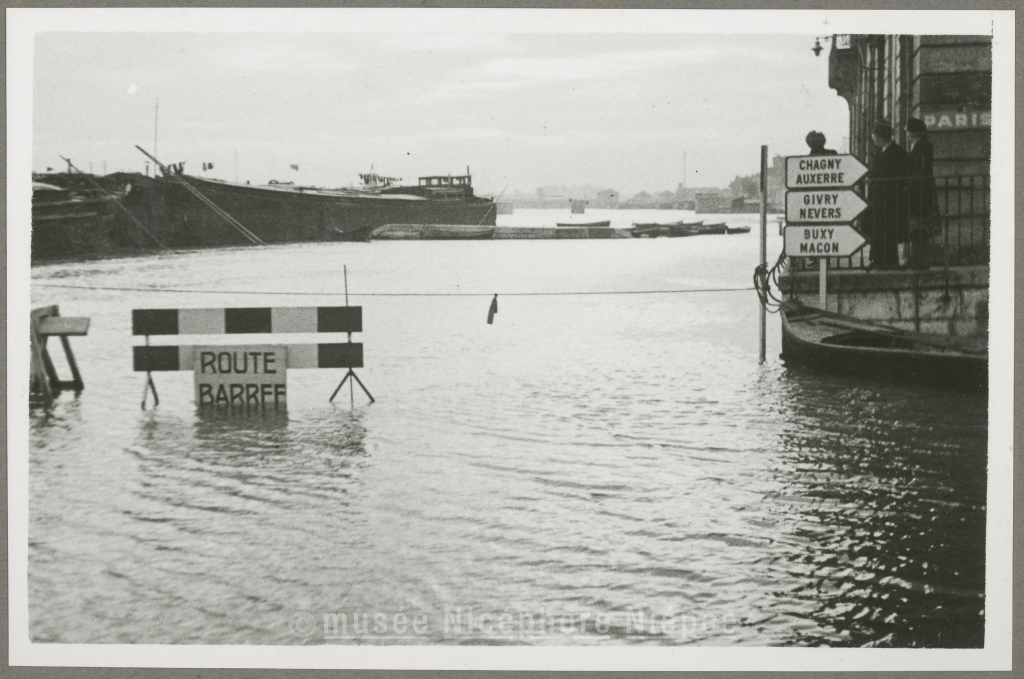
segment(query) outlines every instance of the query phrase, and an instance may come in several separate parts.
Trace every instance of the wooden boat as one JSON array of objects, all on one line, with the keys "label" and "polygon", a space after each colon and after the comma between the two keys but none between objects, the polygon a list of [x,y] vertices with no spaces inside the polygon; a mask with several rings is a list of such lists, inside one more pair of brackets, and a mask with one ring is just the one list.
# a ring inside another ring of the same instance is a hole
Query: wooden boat
[{"label": "wooden boat", "polygon": [[477,240],[492,239],[495,226],[448,224],[422,224],[418,226],[422,240]]},{"label": "wooden boat", "polygon": [[726,234],[728,229],[727,223],[721,222],[723,223],[707,224],[700,224],[696,229],[696,235],[717,235]]},{"label": "wooden boat", "polygon": [[633,237],[640,238],[655,238],[659,236],[667,236],[667,226],[655,223],[633,223],[630,233]]},{"label": "wooden boat", "polygon": [[700,221],[691,223],[681,222],[671,223],[633,223],[632,228],[630,230],[631,235],[638,238],[647,237],[653,238],[658,236],[673,237],[680,237],[696,235],[696,229],[704,223]]},{"label": "wooden boat", "polygon": [[987,388],[988,358],[985,338],[962,338],[905,331],[807,306],[796,300],[783,302],[781,307],[783,360],[797,362],[822,371],[868,376],[888,381],[910,381],[966,390],[983,390]]},{"label": "wooden boat", "polygon": [[748,233],[751,231],[751,227],[747,226],[740,226],[736,227],[727,227],[726,233],[731,235]]},{"label": "wooden boat", "polygon": [[668,225],[668,237],[688,237],[700,234],[703,227],[703,221],[689,223],[681,222]]},{"label": "wooden boat", "polygon": [[558,227],[610,227],[610,220],[601,221],[582,223],[583,222],[575,223],[556,223]]}]

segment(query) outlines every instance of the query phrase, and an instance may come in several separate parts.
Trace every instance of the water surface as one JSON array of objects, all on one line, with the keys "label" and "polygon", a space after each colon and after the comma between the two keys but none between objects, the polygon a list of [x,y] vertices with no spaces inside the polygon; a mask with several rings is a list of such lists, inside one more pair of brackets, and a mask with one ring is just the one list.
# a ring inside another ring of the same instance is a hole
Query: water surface
[{"label": "water surface", "polygon": [[[33,268],[33,283],[116,288],[190,288],[223,294],[32,287],[33,306],[59,302],[63,314],[91,316],[90,336],[73,341],[87,389],[31,411],[29,593],[31,637],[46,642],[223,644],[430,643],[979,646],[983,643],[987,411],[985,397],[822,375],[780,364],[778,319],[770,316],[768,364],[757,365],[757,301],[753,291],[659,294],[513,296],[523,292],[597,292],[749,287],[759,245],[754,234],[646,240],[334,243],[214,250]],[[343,304],[343,266],[348,266],[351,303],[363,305],[366,367],[358,372],[377,400],[328,403],[341,371],[292,371],[288,410],[263,416],[196,411],[190,373],[156,373],[161,404],[141,411],[143,376],[131,371],[131,308]],[[671,222],[684,214],[588,210],[595,220]],[[563,211],[523,211],[499,220],[508,225],[552,224]],[[478,293],[482,296],[377,297],[362,293]],[[345,633],[324,627],[324,616],[344,616]],[[396,615],[426,622],[399,634]],[[485,318],[493,293],[500,296],[494,325]],[[729,216],[730,224],[756,224],[756,216]],[[375,615],[386,616],[386,632],[374,632]],[[768,253],[778,253],[782,240],[772,235]]]}]

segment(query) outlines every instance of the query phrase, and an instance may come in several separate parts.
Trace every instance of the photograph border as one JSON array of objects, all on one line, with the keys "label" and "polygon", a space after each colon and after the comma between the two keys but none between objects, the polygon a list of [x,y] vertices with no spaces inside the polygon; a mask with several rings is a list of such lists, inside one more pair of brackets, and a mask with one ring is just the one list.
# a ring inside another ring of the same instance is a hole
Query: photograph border
[{"label": "photograph border", "polygon": [[[1017,393],[1012,371],[990,371],[989,486],[986,585],[986,649],[856,649],[732,648],[724,660],[720,647],[696,648],[660,647],[485,647],[217,646],[32,644],[27,637],[26,545],[16,545],[19,535],[7,521],[8,616],[4,626],[9,641],[0,659],[8,676],[56,676],[46,670],[33,671],[27,666],[135,668],[136,676],[161,676],[140,668],[187,667],[308,669],[337,668],[341,658],[347,669],[516,670],[770,670],[1009,670],[1011,658],[1022,659],[1012,641],[1010,620],[1020,594],[1011,588],[1020,546],[1011,529],[1019,507],[1012,506],[1012,491],[1020,491],[1021,470],[1013,468],[1013,430],[1017,423],[1012,396]],[[26,237],[8,230],[4,245],[7,270],[7,361],[5,369],[7,412],[5,511],[27,518],[27,484],[18,488],[15,483],[27,481],[27,343],[10,339],[27,337],[29,263]],[[17,132],[31,127],[31,107],[24,104],[26,89],[31,102],[31,37],[25,19],[50,21],[67,10],[7,9],[7,211],[9,225],[30,222],[31,137]],[[1024,261],[1024,239],[1013,238],[1014,249],[992,232],[991,278],[998,281],[1012,276],[1015,285],[990,288],[991,327],[990,336],[990,364],[1012,357],[1017,368],[1016,338],[1005,333],[1012,317],[1015,331],[1024,328],[1013,301],[1023,299],[1024,287],[1013,260]],[[1017,138],[1014,95],[1023,69],[1016,45],[1015,15],[1008,24],[993,23],[993,79],[1006,76],[1007,66],[1015,73],[1013,93],[993,87],[992,138]],[[1014,200],[1020,147],[992,144],[992,221],[1018,223],[1020,201]],[[882,7],[905,9],[954,7],[972,12],[1007,10],[1010,3],[884,3],[872,3],[871,21],[916,22]],[[843,32],[872,32],[845,29],[864,17],[845,17],[845,10],[868,3],[821,3],[800,12],[824,15],[843,26]],[[177,14],[179,23],[191,21],[197,12],[267,13],[257,8],[191,5],[188,9],[163,11]],[[777,10],[792,6],[785,2],[726,3],[703,4],[730,10],[755,8]],[[119,10],[87,16],[76,11],[76,30],[110,20]],[[518,4],[522,9],[502,10],[528,14],[537,8],[579,8],[577,3]],[[672,11],[679,3],[640,3],[639,8]],[[588,2],[586,9],[621,10],[624,4]],[[249,672],[201,672],[203,676],[254,676]],[[1001,556],[1012,547],[1012,569],[1005,568],[1005,558],[993,558],[993,548]],[[414,3],[386,3],[387,8],[413,11]],[[115,653],[138,665],[108,662]],[[369,16],[385,3],[355,10]],[[316,7],[296,2],[293,8],[316,11]],[[12,436],[22,450],[21,455],[11,452]],[[472,5],[445,4],[441,12]],[[10,636],[14,629],[25,629],[26,635]],[[113,676],[109,670],[95,670],[98,676]],[[228,649],[244,664],[234,664]],[[950,9],[937,22],[948,21]],[[798,24],[791,12],[786,21]]]}]

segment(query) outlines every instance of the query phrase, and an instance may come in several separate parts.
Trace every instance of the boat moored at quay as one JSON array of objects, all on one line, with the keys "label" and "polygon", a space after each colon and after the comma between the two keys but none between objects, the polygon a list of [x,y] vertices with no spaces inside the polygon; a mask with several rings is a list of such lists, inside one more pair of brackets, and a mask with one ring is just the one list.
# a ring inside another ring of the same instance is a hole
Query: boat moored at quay
[{"label": "boat moored at quay", "polygon": [[[719,235],[732,232],[725,222],[706,225],[703,221],[691,222],[680,221],[672,223],[634,223],[631,232],[634,237],[643,238],[655,238],[660,236],[669,237],[685,237],[701,235]],[[744,231],[738,230],[734,233],[741,233]],[[736,227],[741,230],[744,227]]]},{"label": "boat moored at quay", "polygon": [[988,386],[988,366],[987,343],[983,337],[962,337],[908,331],[808,306],[796,299],[785,301],[780,308],[782,327],[782,360],[799,363],[818,370],[871,377],[888,381],[907,381],[972,391],[983,391]]},{"label": "boat moored at quay", "polygon": [[[44,175],[48,185],[69,189],[87,186],[118,203],[107,239],[94,239],[88,251],[61,246],[67,240],[58,228],[45,229],[34,217],[33,259],[155,248],[158,242],[170,247],[219,247],[246,244],[250,242],[275,243],[367,240],[374,229],[388,223],[455,224],[493,227],[497,218],[494,199],[474,195],[471,174],[420,177],[417,186],[395,185],[394,180],[372,173],[361,175],[363,186],[333,189],[278,183],[251,185],[187,175],[171,168],[163,176],[151,177],[134,173],[118,173],[101,177],[76,173]],[[226,213],[254,237],[247,236],[220,213]]]},{"label": "boat moored at quay", "polygon": [[[421,177],[417,186],[393,186],[389,182],[379,183],[377,174],[362,175],[365,186],[353,189],[322,189],[284,185],[252,186],[188,176],[180,176],[267,243],[346,240],[366,240],[373,229],[388,223],[452,224],[495,226],[496,211],[493,199],[474,196],[470,175]],[[214,244],[239,241],[232,228],[182,187],[171,184],[166,188],[171,210],[171,220],[181,220],[181,229],[193,239],[212,239]]]}]

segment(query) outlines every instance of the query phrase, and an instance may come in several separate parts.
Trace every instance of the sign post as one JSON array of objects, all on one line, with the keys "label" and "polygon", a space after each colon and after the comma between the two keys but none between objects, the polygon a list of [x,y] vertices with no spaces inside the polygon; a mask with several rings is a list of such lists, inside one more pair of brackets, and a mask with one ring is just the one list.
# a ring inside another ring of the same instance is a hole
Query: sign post
[{"label": "sign post", "polygon": [[827,308],[827,279],[828,259],[827,257],[819,258],[819,307],[825,311]]},{"label": "sign post", "polygon": [[822,156],[795,156],[786,158],[786,226],[784,234],[785,254],[789,257],[803,257],[819,259],[819,304],[821,309],[827,309],[827,274],[829,257],[850,257],[865,246],[866,240],[850,225],[867,207],[867,203],[850,188],[867,173],[867,167],[852,155],[826,155]]}]

